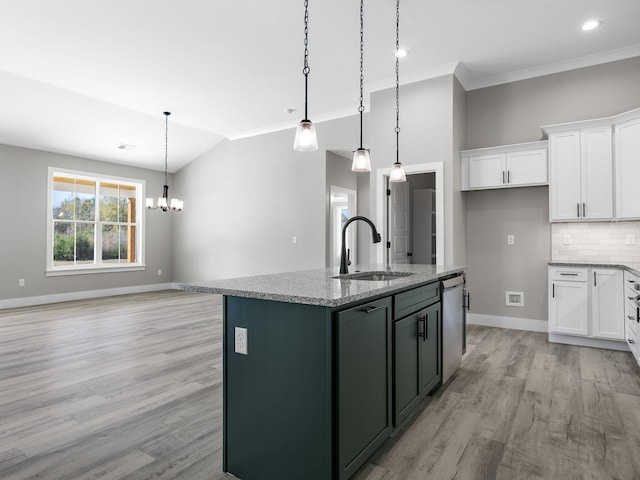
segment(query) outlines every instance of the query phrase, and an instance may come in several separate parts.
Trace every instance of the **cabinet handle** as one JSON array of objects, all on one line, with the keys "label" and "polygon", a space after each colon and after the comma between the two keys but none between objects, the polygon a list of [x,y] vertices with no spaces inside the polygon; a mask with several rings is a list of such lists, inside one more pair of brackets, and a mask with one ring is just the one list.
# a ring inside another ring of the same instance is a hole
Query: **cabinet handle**
[{"label": "cabinet handle", "polygon": [[507,171],[507,183],[510,183],[510,171]]},{"label": "cabinet handle", "polygon": [[366,307],[360,310],[363,312],[363,313],[368,314],[372,312],[380,309],[381,307],[379,306],[377,307]]},{"label": "cabinet handle", "polygon": [[628,342],[631,344],[635,344],[635,341],[631,339],[628,339]]},{"label": "cabinet handle", "polygon": [[[418,319],[418,337],[422,337],[424,342],[425,340],[426,342],[427,334],[427,315],[424,315]],[[420,329],[420,325],[422,325],[422,330]]]},{"label": "cabinet handle", "polygon": [[640,300],[640,295],[635,295],[637,296],[628,296],[628,299],[632,301],[636,301]]},{"label": "cabinet handle", "polygon": [[583,203],[583,217],[586,217],[586,203]]},{"label": "cabinet handle", "polygon": [[579,219],[580,215],[580,206],[578,202],[577,204],[577,216]]},{"label": "cabinet handle", "polygon": [[504,185],[505,182],[505,171],[503,171],[502,174],[502,181]]},{"label": "cabinet handle", "polygon": [[627,318],[632,321],[636,321],[636,317],[635,319],[632,315],[627,315]]},{"label": "cabinet handle", "polygon": [[555,298],[555,283],[552,283],[552,298]]},{"label": "cabinet handle", "polygon": [[594,279],[594,287],[597,287],[597,272],[594,271],[593,273]]},{"label": "cabinet handle", "polygon": [[566,273],[560,272],[560,275],[563,276],[577,276],[580,274],[576,273]]}]

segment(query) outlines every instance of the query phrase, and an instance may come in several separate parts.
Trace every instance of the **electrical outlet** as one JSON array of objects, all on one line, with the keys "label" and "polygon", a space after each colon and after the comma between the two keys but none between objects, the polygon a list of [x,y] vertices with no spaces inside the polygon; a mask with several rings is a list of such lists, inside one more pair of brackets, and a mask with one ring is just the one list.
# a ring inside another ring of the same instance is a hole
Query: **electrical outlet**
[{"label": "electrical outlet", "polygon": [[243,354],[244,355],[248,355],[248,332],[247,328],[239,327],[235,327],[235,353]]},{"label": "electrical outlet", "polygon": [[20,287],[24,287],[25,285],[25,279],[19,279],[18,282],[18,286]]},{"label": "electrical outlet", "polygon": [[571,243],[571,239],[569,234],[563,234],[562,243],[564,245],[570,245]]},{"label": "electrical outlet", "polygon": [[162,270],[160,269],[157,270],[157,275],[160,276],[162,275]]},{"label": "electrical outlet", "polygon": [[297,243],[297,238],[298,237],[294,236],[292,238],[292,243],[295,244]]},{"label": "electrical outlet", "polygon": [[514,245],[515,243],[515,236],[513,235],[507,235],[507,244],[510,245]]},{"label": "electrical outlet", "polygon": [[627,234],[626,237],[626,241],[627,245],[635,245],[636,241],[635,234],[633,233],[631,234]]}]

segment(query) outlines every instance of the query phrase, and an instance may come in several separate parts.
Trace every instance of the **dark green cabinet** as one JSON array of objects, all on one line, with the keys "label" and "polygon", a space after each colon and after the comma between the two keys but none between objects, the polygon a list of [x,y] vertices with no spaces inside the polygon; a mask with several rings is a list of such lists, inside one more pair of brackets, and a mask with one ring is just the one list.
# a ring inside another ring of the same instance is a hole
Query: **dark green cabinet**
[{"label": "dark green cabinet", "polygon": [[337,331],[337,370],[339,374],[337,384],[338,407],[337,412],[338,438],[338,479],[349,479],[388,436],[392,428],[391,417],[391,335],[392,305],[390,297],[336,313]]},{"label": "dark green cabinet", "polygon": [[422,399],[441,382],[440,347],[441,305],[439,302],[393,323],[394,350],[394,426],[400,425],[408,416]]}]

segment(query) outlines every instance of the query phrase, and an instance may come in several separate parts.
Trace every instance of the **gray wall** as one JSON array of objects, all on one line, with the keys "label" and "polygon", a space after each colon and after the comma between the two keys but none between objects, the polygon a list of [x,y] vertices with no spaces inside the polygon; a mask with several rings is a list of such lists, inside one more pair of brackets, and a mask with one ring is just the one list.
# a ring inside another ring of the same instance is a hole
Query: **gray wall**
[{"label": "gray wall", "polygon": [[[326,218],[325,229],[327,235],[325,249],[325,265],[328,267],[330,263],[330,224],[331,218],[330,203],[330,189],[331,185],[357,191],[358,185],[357,173],[353,172],[351,169],[352,160],[331,152],[326,152],[326,183],[325,206],[326,210],[325,215]],[[357,228],[358,224],[347,228]],[[352,257],[353,260],[357,261],[357,257]],[[357,234],[360,235],[359,229]]]},{"label": "gray wall", "polygon": [[[326,151],[331,150],[352,150],[359,140],[359,125],[357,116],[316,124],[319,144],[319,151],[307,153],[296,152],[292,149],[294,129],[232,141],[223,142],[175,174],[176,188],[185,194],[185,210],[176,220],[174,235],[174,277],[176,281],[197,281],[317,268],[324,268],[326,235]],[[292,243],[292,236],[297,236],[297,244]]]},{"label": "gray wall", "polygon": [[[471,313],[498,315],[543,320],[547,320],[546,265],[550,257],[550,231],[548,221],[548,187],[532,187],[466,193],[467,215],[467,240],[468,288],[472,295]],[[604,117],[640,107],[640,57],[472,91],[466,94],[466,148],[474,148],[541,140],[541,125]],[[503,308],[506,290],[525,291],[525,308]],[[516,246],[507,248],[505,236],[508,232],[516,235]],[[513,257],[517,253],[524,258],[520,260]],[[500,233],[491,234],[490,229]]]},{"label": "gray wall", "polygon": [[[171,268],[172,243],[171,232],[174,213],[156,211],[146,212],[146,249],[145,258],[148,268],[144,271],[74,275],[46,277],[47,173],[48,166],[146,180],[147,194],[155,196],[161,195],[165,174],[159,172],[22,148],[0,145],[0,170],[3,184],[0,190],[0,203],[11,207],[5,209],[4,229],[1,235],[0,262],[0,300],[35,296],[170,282],[173,274]],[[25,279],[25,287],[18,287],[19,278]],[[163,269],[163,276],[157,277],[157,269]],[[178,195],[180,190],[171,190]]]},{"label": "gray wall", "polygon": [[[405,165],[411,165],[438,162],[442,162],[444,167],[444,230],[445,264],[465,264],[465,236],[460,234],[464,229],[463,199],[460,193],[458,145],[463,137],[464,123],[459,119],[454,119],[454,105],[459,110],[459,103],[464,101],[464,92],[456,86],[457,81],[452,75],[448,75],[400,87],[400,161]],[[395,160],[395,88],[373,93],[371,97],[371,140],[372,172],[380,168],[390,168]],[[370,201],[373,209],[376,204],[376,197],[385,193],[376,191],[376,178],[372,174]],[[382,225],[383,219],[376,219],[376,224]]]}]

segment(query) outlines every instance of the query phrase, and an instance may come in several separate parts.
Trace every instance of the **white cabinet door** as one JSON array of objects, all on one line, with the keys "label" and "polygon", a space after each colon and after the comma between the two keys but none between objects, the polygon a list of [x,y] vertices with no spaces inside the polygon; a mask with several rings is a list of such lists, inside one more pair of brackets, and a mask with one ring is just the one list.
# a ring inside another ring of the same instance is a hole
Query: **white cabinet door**
[{"label": "white cabinet door", "polygon": [[547,159],[547,153],[546,149],[533,150],[507,153],[507,185],[527,185],[544,184],[548,182]]},{"label": "white cabinet door", "polygon": [[596,338],[615,339],[625,340],[624,329],[625,322],[624,307],[624,295],[623,276],[621,271],[613,269],[592,269],[592,289],[591,293],[592,311],[592,330],[591,335]]},{"label": "white cabinet door", "polygon": [[550,281],[549,310],[549,332],[554,333],[588,336],[588,282],[580,282]]},{"label": "white cabinet door", "polygon": [[581,130],[581,218],[588,220],[609,220],[613,218],[613,192],[612,131],[611,126]]},{"label": "white cabinet door", "polygon": [[580,214],[581,190],[580,157],[580,131],[568,131],[549,135],[550,176],[550,221],[577,220]]},{"label": "white cabinet door", "polygon": [[506,180],[506,158],[505,154],[489,154],[469,157],[469,187],[473,189],[476,188],[485,188],[502,186]]},{"label": "white cabinet door", "polygon": [[616,176],[616,218],[621,219],[640,219],[640,189],[637,184],[640,177],[640,118],[615,125],[615,154]]}]

